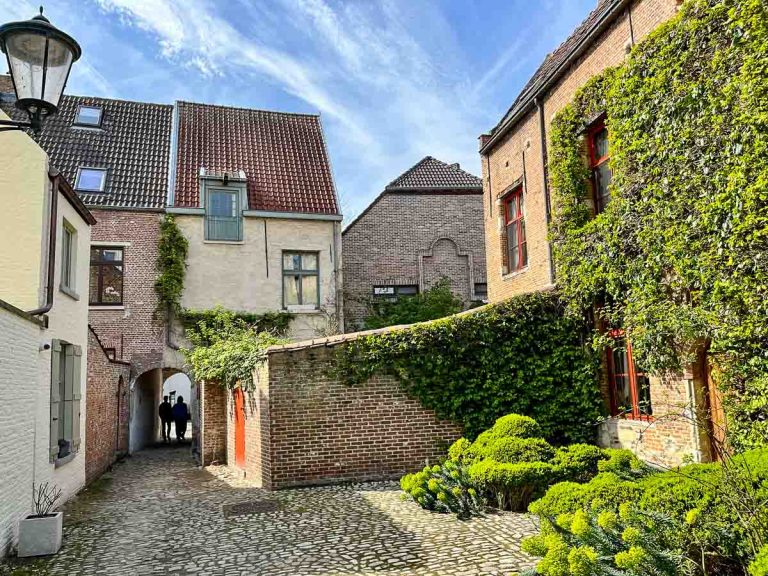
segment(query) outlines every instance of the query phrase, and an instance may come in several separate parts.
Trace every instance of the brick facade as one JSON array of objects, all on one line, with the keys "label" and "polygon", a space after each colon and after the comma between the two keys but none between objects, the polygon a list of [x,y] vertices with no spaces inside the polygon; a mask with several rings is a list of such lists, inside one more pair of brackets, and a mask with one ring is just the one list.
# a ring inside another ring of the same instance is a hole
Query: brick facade
[{"label": "brick facade", "polygon": [[[566,63],[565,72],[537,95],[528,108],[520,105],[520,117],[503,136],[494,135],[495,143],[489,144],[491,136],[481,136],[487,264],[489,299],[496,302],[518,294],[550,288],[557,278],[551,266],[548,227],[545,162],[549,141],[542,142],[542,131],[548,140],[552,118],[571,101],[576,91],[591,78],[609,67],[621,64],[633,45],[675,14],[680,1],[674,0],[634,0],[625,3],[624,8],[610,20],[577,57]],[[699,460],[707,460],[712,456],[706,432],[693,422],[706,412],[706,374],[696,365],[684,374],[650,378],[650,393],[655,419],[651,421],[612,418],[599,429],[600,443],[607,446],[631,448],[648,461],[668,465],[678,465],[687,455]],[[519,271],[511,272],[505,267],[504,254],[506,244],[503,215],[503,195],[522,183],[524,191],[528,265]],[[608,385],[606,379],[602,383],[604,398],[608,398]],[[574,34],[583,36],[589,31],[581,28]],[[607,3],[599,2],[596,11],[602,10]]]},{"label": "brick facade", "polygon": [[88,441],[85,448],[86,460],[85,464],[86,482],[90,483],[107,470],[119,455],[128,453],[128,422],[129,410],[128,389],[130,368],[128,363],[110,358],[93,331],[89,329],[87,379],[87,395],[86,424]]},{"label": "brick facade", "polygon": [[200,464],[204,466],[216,463],[224,463],[227,459],[227,397],[228,393],[226,389],[214,383],[199,383],[200,392],[198,400],[201,443],[200,450]]},{"label": "brick facade", "polygon": [[[395,377],[378,375],[361,385],[349,386],[334,379],[328,373],[333,361],[334,347],[350,337],[316,340],[310,348],[301,343],[270,349],[268,360],[255,374],[256,388],[245,395],[245,475],[268,489],[356,480],[391,478],[420,469],[428,462],[436,462],[443,457],[448,446],[461,435],[461,428],[452,422],[440,420],[417,400],[405,394]],[[213,445],[226,435],[228,465],[234,467],[234,404],[232,393],[219,388],[216,397],[227,396],[227,407],[217,403],[217,414],[208,414],[209,387],[206,387],[206,420],[204,424],[205,446]],[[220,415],[226,415],[226,428],[220,428]]]},{"label": "brick facade", "polygon": [[101,210],[93,209],[93,213],[98,222],[92,229],[92,245],[122,245],[124,253],[123,305],[116,307],[90,307],[89,322],[106,348],[115,350],[116,357],[130,361],[133,367],[133,375],[137,376],[150,369],[163,367],[163,353],[165,349],[165,333],[164,322],[156,317],[158,299],[154,286],[157,273],[156,268],[161,214],[155,211]]},{"label": "brick facade", "polygon": [[427,289],[443,276],[449,277],[454,293],[466,303],[476,298],[473,285],[486,282],[485,250],[483,228],[483,196],[472,192],[441,193],[417,192],[408,193],[384,191],[367,210],[344,231],[342,236],[344,295],[344,313],[347,330],[359,329],[366,314],[366,304],[372,296],[374,285],[418,285],[421,292]]}]

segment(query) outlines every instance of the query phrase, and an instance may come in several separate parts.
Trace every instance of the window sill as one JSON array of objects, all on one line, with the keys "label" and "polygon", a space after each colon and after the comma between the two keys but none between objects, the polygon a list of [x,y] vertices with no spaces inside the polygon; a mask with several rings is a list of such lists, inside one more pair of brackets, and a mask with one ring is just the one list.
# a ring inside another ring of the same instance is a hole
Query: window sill
[{"label": "window sill", "polygon": [[318,307],[314,306],[288,306],[283,308],[283,310],[289,313],[294,314],[318,314],[322,312]]},{"label": "window sill", "polygon": [[55,469],[63,466],[70,462],[77,456],[77,452],[73,452],[61,458],[55,458],[54,463]]},{"label": "window sill", "polygon": [[89,311],[107,311],[124,310],[126,306],[122,305],[89,305]]},{"label": "window sill", "polygon": [[244,245],[246,241],[240,240],[241,241],[230,240],[204,240],[203,242],[204,244],[225,245]]},{"label": "window sill", "polygon": [[73,290],[66,286],[62,285],[60,285],[59,290],[60,288],[60,291],[76,301],[80,301],[80,296]]},{"label": "window sill", "polygon": [[516,277],[523,274],[529,270],[529,265],[524,266],[524,267],[514,271],[506,273],[507,274],[502,274],[502,280],[505,281]]},{"label": "window sill", "polygon": [[617,422],[625,422],[639,424],[648,424],[654,422],[654,416],[642,416],[636,417],[629,415],[611,415],[610,419]]}]

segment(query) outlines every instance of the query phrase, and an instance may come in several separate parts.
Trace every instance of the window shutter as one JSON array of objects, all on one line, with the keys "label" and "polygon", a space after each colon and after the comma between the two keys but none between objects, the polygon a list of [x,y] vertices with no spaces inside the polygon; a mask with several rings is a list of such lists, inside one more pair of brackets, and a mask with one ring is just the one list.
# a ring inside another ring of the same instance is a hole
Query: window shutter
[{"label": "window shutter", "polygon": [[[64,397],[60,399],[64,404],[64,408],[63,412],[64,416],[63,438],[68,441],[72,442],[73,418],[72,410],[73,400],[74,360],[74,347],[71,345],[64,346],[65,362],[64,389]],[[69,450],[72,451],[72,446]]]},{"label": "window shutter", "polygon": [[49,451],[49,458],[52,462],[58,455],[59,450],[58,441],[59,417],[59,402],[61,401],[59,391],[60,379],[63,375],[60,374],[60,364],[61,344],[59,340],[52,340],[51,349],[51,372],[50,395],[50,428]]},{"label": "window shutter", "polygon": [[74,453],[78,451],[80,446],[81,405],[81,373],[82,347],[75,345],[70,347],[73,351],[72,380],[71,388],[72,390],[72,404],[71,415],[72,421],[71,436],[72,446],[71,451]]}]

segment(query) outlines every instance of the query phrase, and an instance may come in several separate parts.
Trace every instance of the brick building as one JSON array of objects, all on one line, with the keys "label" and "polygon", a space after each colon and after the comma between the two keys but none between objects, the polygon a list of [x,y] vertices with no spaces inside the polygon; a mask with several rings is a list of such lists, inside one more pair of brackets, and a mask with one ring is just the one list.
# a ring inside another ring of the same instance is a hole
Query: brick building
[{"label": "brick building", "polygon": [[[499,301],[514,295],[553,287],[557,280],[547,236],[551,210],[547,165],[550,125],[554,115],[571,101],[576,91],[591,78],[608,67],[621,64],[635,43],[640,42],[660,24],[674,16],[681,2],[674,0],[599,0],[596,7],[566,40],[546,58],[515,100],[510,109],[491,132],[480,137],[484,193],[484,215],[490,301]],[[686,373],[671,377],[648,377],[632,361],[630,347],[610,352],[606,351],[603,389],[607,408],[613,417],[600,429],[600,441],[607,445],[633,448],[648,460],[671,464],[679,463],[686,455],[704,461],[712,457],[706,431],[680,418],[658,418],[663,415],[703,413],[707,408],[710,389],[705,362],[691,367]],[[597,124],[585,137],[585,149],[605,150],[593,168],[596,198],[608,199],[606,182],[611,181],[608,157],[610,133]],[[620,415],[617,406],[627,401],[632,408]]]},{"label": "brick building", "polygon": [[361,329],[369,301],[378,298],[391,298],[425,291],[442,277],[448,278],[453,292],[466,304],[487,298],[483,214],[482,183],[480,179],[462,170],[458,164],[448,164],[428,156],[388,184],[380,195],[355,219],[348,225],[342,234],[345,319],[347,330]]}]

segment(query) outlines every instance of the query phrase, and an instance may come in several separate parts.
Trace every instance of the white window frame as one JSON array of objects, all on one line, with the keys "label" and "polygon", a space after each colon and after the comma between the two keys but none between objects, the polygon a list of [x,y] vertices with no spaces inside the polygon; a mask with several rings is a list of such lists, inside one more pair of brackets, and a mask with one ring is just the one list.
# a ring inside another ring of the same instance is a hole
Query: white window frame
[{"label": "white window frame", "polygon": [[[105,189],[107,170],[106,168],[83,166],[78,168],[78,170],[75,182],[75,188],[77,191],[97,193],[102,193]],[[83,171],[101,172],[100,186],[98,189],[84,188],[80,187],[80,179]]]},{"label": "white window frame", "polygon": [[[73,124],[74,126],[89,127],[97,128],[101,126],[103,115],[103,110],[101,107],[97,106],[81,104],[78,107]],[[84,109],[98,110],[98,119],[95,123],[91,122],[87,122],[81,121],[81,111]]]},{"label": "white window frame", "polygon": [[62,230],[62,242],[61,257],[60,280],[60,290],[64,293],[76,299],[79,299],[77,292],[76,278],[77,274],[77,230],[67,221],[63,219]]}]

